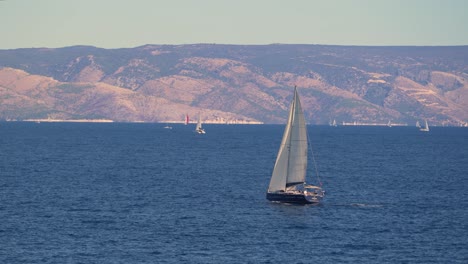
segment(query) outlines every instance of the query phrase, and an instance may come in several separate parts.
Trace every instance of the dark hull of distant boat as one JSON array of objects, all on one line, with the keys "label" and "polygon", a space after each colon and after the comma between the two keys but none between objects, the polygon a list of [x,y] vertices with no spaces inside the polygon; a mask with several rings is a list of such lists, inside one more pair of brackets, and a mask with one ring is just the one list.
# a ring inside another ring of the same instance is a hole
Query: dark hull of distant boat
[{"label": "dark hull of distant boat", "polygon": [[311,204],[318,203],[321,201],[317,198],[308,196],[307,197],[303,194],[299,194],[281,193],[267,193],[266,197],[268,201],[284,203],[299,204]]}]

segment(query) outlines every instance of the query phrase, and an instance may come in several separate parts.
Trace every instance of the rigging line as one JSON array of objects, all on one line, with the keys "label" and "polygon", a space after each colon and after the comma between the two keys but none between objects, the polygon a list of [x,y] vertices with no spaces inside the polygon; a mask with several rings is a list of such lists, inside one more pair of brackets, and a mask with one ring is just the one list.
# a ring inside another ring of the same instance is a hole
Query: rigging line
[{"label": "rigging line", "polygon": [[317,175],[318,182],[320,186],[322,186],[322,182],[320,178],[315,157],[312,146],[309,136],[309,134],[307,131],[307,138],[308,146],[310,150],[314,167],[316,175]]}]

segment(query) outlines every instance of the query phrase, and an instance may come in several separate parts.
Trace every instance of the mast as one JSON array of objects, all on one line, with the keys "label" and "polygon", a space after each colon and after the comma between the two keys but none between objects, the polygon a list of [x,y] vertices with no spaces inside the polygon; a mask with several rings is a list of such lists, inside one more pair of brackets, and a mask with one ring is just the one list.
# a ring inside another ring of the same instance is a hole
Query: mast
[{"label": "mast", "polygon": [[[289,132],[290,131],[292,131],[293,125],[293,121],[295,117],[296,108],[297,92],[296,85],[294,88],[294,92],[293,99],[291,107],[292,110],[288,119]],[[289,139],[287,155],[287,162],[286,169],[287,173],[286,178],[286,187],[288,187],[288,181],[290,169],[291,157],[291,145],[292,139],[291,135],[289,135]]]}]

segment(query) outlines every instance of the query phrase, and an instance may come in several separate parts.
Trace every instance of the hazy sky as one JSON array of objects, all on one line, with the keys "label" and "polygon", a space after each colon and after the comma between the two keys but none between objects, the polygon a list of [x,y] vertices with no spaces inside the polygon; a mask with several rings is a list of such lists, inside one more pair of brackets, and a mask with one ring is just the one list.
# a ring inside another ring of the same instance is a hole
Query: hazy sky
[{"label": "hazy sky", "polygon": [[307,44],[370,45],[468,45],[468,0],[166,0],[0,0],[0,49],[32,47],[61,47],[75,45],[90,45],[106,48],[135,47],[146,44],[180,44],[203,43],[234,44],[260,44],[283,43]]}]

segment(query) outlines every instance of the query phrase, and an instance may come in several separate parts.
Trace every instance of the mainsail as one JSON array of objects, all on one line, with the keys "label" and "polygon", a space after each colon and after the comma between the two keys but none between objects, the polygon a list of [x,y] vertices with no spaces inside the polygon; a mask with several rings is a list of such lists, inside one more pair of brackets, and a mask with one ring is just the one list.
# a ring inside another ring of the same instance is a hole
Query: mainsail
[{"label": "mainsail", "polygon": [[198,119],[196,127],[197,132],[198,131],[202,129],[202,127],[200,115],[199,114]]},{"label": "mainsail", "polygon": [[290,108],[288,120],[284,133],[274,168],[268,191],[271,192],[280,191],[284,191],[289,187],[304,183],[306,174],[307,164],[307,137],[306,124],[299,97],[298,95],[296,87],[294,90],[294,98]]},{"label": "mainsail", "polygon": [[204,134],[206,133],[202,127],[201,118],[199,113],[198,120],[195,131],[200,134]]},{"label": "mainsail", "polygon": [[420,131],[423,131],[428,132],[429,130],[429,128],[427,120],[425,120],[425,124],[424,128],[420,128]]}]

